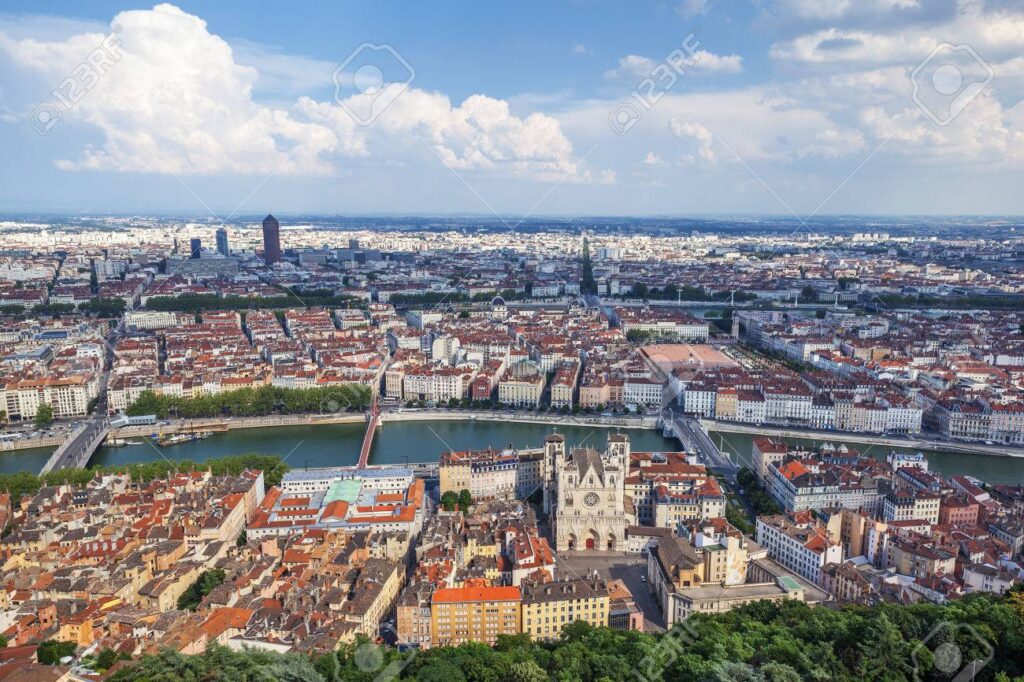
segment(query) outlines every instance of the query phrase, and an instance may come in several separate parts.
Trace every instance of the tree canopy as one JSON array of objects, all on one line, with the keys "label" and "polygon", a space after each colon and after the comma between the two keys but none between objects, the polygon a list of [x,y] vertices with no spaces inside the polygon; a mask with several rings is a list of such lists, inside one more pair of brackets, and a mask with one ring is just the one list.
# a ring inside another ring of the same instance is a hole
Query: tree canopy
[{"label": "tree canopy", "polygon": [[279,655],[256,651],[233,652],[217,646],[200,656],[184,656],[170,651],[147,657],[111,678],[117,682],[174,679],[199,680],[292,680],[290,675],[300,670],[304,680],[357,680],[393,679],[453,682],[558,681],[605,682],[621,680],[797,682],[803,680],[902,682],[951,679],[943,670],[943,660],[931,652],[950,644],[961,654],[961,666],[979,661],[978,680],[1024,681],[1024,592],[1018,591],[1007,596],[972,595],[943,607],[931,604],[828,607],[812,608],[798,601],[755,602],[723,614],[696,615],[663,635],[593,627],[578,621],[564,627],[558,641],[537,643],[525,635],[499,637],[494,648],[478,642],[404,653],[388,647],[378,647],[363,638],[312,659],[297,654]]},{"label": "tree canopy", "polygon": [[55,470],[42,475],[37,475],[30,472],[19,472],[0,475],[0,491],[9,492],[12,500],[19,500],[23,494],[35,494],[44,484],[49,486],[67,484],[74,486],[84,486],[97,474],[130,473],[134,480],[145,481],[166,477],[174,472],[201,471],[210,470],[215,475],[237,475],[246,469],[263,471],[266,488],[280,484],[282,477],[289,469],[280,456],[251,453],[241,455],[221,457],[199,462],[185,459],[173,461],[164,459],[147,462]]},{"label": "tree canopy", "polygon": [[353,383],[337,386],[296,389],[281,388],[269,385],[189,398],[156,394],[152,391],[144,391],[125,411],[130,416],[155,415],[159,418],[166,418],[171,415],[181,418],[210,418],[226,416],[244,417],[269,415],[274,413],[289,414],[324,414],[341,412],[350,409],[363,410],[370,404],[371,392],[368,386]]}]

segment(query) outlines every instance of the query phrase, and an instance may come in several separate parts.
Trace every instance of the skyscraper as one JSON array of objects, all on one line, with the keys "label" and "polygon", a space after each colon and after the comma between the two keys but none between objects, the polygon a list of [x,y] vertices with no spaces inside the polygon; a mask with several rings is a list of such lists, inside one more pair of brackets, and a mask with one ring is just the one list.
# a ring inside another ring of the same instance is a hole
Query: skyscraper
[{"label": "skyscraper", "polygon": [[190,259],[197,259],[201,258],[201,238],[192,238],[190,244]]},{"label": "skyscraper", "polygon": [[225,257],[230,256],[230,248],[229,248],[227,232],[225,228],[218,228],[216,231],[216,248],[218,253]]},{"label": "skyscraper", "polygon": [[278,220],[269,213],[262,223],[263,228],[264,257],[266,265],[271,265],[281,260],[280,235],[280,226]]}]

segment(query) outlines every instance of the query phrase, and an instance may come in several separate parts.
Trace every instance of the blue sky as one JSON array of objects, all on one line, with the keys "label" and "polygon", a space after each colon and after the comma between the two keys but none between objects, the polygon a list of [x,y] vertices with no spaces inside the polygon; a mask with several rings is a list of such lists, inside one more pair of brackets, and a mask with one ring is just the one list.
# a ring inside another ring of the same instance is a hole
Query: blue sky
[{"label": "blue sky", "polygon": [[713,213],[831,214],[840,213],[1016,214],[1024,210],[1020,189],[1024,159],[1024,6],[1009,0],[702,0],[622,3],[577,0],[572,2],[474,3],[238,3],[184,2],[160,6],[108,2],[50,3],[6,2],[0,12],[0,142],[9,159],[0,172],[0,211],[179,211],[216,215],[260,213],[442,213],[682,215]]}]

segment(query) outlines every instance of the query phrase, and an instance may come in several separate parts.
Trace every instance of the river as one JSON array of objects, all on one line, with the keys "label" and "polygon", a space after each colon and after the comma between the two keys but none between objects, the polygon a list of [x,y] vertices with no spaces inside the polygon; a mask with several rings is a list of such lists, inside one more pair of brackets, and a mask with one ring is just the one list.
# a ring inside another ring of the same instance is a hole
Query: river
[{"label": "river", "polygon": [[[105,465],[157,460],[161,458],[202,460],[222,456],[255,452],[284,456],[292,468],[354,465],[357,459],[365,424],[347,424],[243,429],[213,434],[207,439],[160,449],[148,440],[142,445],[116,448],[100,447],[90,463]],[[534,424],[461,420],[385,423],[376,436],[370,457],[370,464],[394,464],[437,461],[441,451],[470,449],[516,447],[539,447],[552,427]],[[933,469],[943,475],[968,474],[993,483],[1024,483],[1024,459],[943,452],[926,452]],[[42,448],[0,453],[0,473],[23,471],[38,472],[52,450]],[[582,444],[603,448],[608,435],[618,429],[578,426],[558,426],[558,432],[565,435],[570,445]],[[678,450],[678,441],[664,438],[655,430],[621,429],[631,437],[633,450]],[[712,432],[713,440],[744,465],[749,458],[752,435]],[[850,448],[883,459],[888,447],[848,444]],[[787,439],[809,445],[815,441],[801,439]]]},{"label": "river", "polygon": [[[213,457],[255,452],[285,456],[292,468],[355,465],[365,429],[364,423],[307,426],[290,426],[267,429],[242,429],[214,434],[206,439],[159,449],[153,444],[115,448],[101,447],[93,457],[91,464],[116,464],[138,461],[152,461],[164,456],[173,459],[191,459],[198,461]],[[552,427],[546,425],[468,420],[464,421],[415,421],[386,423],[376,434],[369,459],[370,464],[395,464],[438,461],[441,451],[453,450],[516,447],[540,447]],[[557,429],[571,445],[581,444],[603,448],[608,435],[617,429],[581,425],[561,426]],[[632,446],[638,450],[659,450],[676,449],[678,444],[653,430],[621,429],[630,435]]]},{"label": "river", "polygon": [[[970,475],[990,483],[1024,483],[1024,458],[1008,457],[924,450],[931,469],[945,476],[964,474]],[[721,451],[729,453],[732,459],[743,465],[749,466],[752,440],[756,435],[713,431],[709,434]],[[848,448],[883,461],[890,450],[905,452],[917,452],[921,450],[855,443],[846,443]],[[781,438],[788,442],[814,448],[825,441],[838,446],[842,441],[838,439]]]}]

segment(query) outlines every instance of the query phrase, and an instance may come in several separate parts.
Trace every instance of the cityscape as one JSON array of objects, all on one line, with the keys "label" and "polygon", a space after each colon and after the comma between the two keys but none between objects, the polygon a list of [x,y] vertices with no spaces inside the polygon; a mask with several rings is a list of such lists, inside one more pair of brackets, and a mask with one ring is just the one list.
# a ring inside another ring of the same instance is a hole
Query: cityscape
[{"label": "cityscape", "polygon": [[[994,2],[710,3],[644,9],[663,62],[631,52],[607,66],[593,90],[565,84],[645,31],[619,8],[600,21],[573,4],[523,5],[524,18],[439,3],[437,21],[492,37],[496,53],[478,56],[491,78],[448,81],[445,38],[397,40],[425,16],[354,5],[344,11],[390,28],[397,44],[355,43],[349,57],[327,58],[313,8],[252,8],[252,23],[280,22],[279,44],[254,40],[240,10],[201,2],[140,9],[55,5],[44,15],[18,2],[0,13],[0,136],[11,150],[0,199],[0,682],[183,680],[713,681],[878,680],[1024,680],[1024,204],[1019,204],[1022,10]],[[516,80],[557,39],[567,62],[527,85]],[[892,78],[906,79],[905,112],[894,114]],[[511,46],[491,32],[497,20],[532,47]],[[720,125],[689,110],[696,103],[719,111]],[[855,96],[863,108],[856,123],[840,110]],[[576,16],[579,34],[547,23]],[[757,122],[732,110],[770,108]],[[625,143],[643,161],[621,165]],[[594,125],[609,139],[586,148]],[[596,125],[580,118],[603,102]],[[944,29],[957,41],[930,43]]]}]

